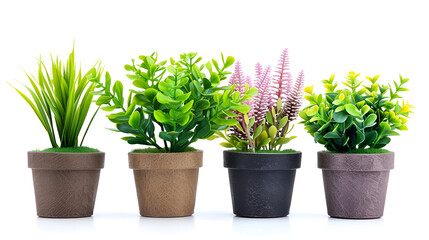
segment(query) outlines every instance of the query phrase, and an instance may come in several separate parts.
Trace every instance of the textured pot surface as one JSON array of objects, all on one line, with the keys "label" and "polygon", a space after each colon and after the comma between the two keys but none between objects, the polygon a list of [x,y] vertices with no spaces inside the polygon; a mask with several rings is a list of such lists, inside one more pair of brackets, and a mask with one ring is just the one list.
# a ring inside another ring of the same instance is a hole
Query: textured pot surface
[{"label": "textured pot surface", "polygon": [[105,154],[101,152],[95,153],[59,153],[37,152],[28,152],[28,166],[32,169],[37,211],[37,215],[41,217],[62,218],[87,217],[93,214],[100,173],[100,169],[104,168],[104,158]]},{"label": "textured pot surface", "polygon": [[199,169],[202,165],[203,151],[197,151],[195,152],[171,153],[129,153],[129,167],[134,170],[134,174],[140,212],[141,216],[152,217],[179,217],[192,215],[194,211]]},{"label": "textured pot surface", "polygon": [[372,154],[346,154],[318,152],[318,167],[323,170],[323,176],[328,214],[332,217],[356,219],[364,219],[379,218],[383,216],[389,176],[389,172],[394,166],[394,153]]},{"label": "textured pot surface", "polygon": [[233,211],[235,215],[243,217],[283,217],[288,215],[290,207],[295,177],[296,169],[300,167],[302,153],[264,153],[249,153],[228,151],[224,151],[224,166],[228,169],[233,207]]}]

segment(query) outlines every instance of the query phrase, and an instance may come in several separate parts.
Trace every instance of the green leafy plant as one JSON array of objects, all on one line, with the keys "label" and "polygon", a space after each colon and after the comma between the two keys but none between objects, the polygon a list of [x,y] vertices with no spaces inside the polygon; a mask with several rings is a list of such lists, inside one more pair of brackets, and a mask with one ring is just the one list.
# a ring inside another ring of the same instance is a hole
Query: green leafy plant
[{"label": "green leafy plant", "polygon": [[[95,93],[101,95],[96,102],[105,111],[120,110],[107,116],[116,126],[115,131],[131,134],[123,139],[130,144],[141,144],[155,147],[161,152],[182,152],[191,144],[199,139],[210,138],[216,130],[224,130],[238,122],[234,119],[227,119],[229,115],[234,115],[233,111],[246,113],[250,110],[249,106],[240,104],[244,101],[251,99],[252,95],[256,93],[256,89],[246,89],[244,95],[234,91],[235,86],[220,86],[221,81],[231,72],[225,70],[235,62],[233,57],[222,58],[222,66],[215,60],[200,65],[202,58],[195,53],[181,54],[178,62],[171,58],[167,67],[167,61],[158,61],[157,52],[147,56],[139,56],[141,63],[137,64],[133,58],[131,65],[125,65],[125,69],[133,73],[127,75],[137,89],[132,89],[127,97],[126,106],[123,91],[123,85],[120,81],[116,81],[111,89],[111,77],[107,73],[105,82],[96,82],[99,91]],[[160,134],[156,134],[156,128]],[[163,141],[163,146],[159,143]]]},{"label": "green leafy plant", "polygon": [[387,86],[377,83],[379,76],[372,77],[366,77],[369,83],[368,87],[363,85],[363,80],[358,80],[359,74],[350,71],[343,83],[347,88],[342,89],[337,89],[338,83],[334,82],[334,74],[330,78],[322,81],[325,85],[326,91],[325,95],[313,93],[313,87],[306,87],[304,91],[308,94],[304,97],[309,101],[310,105],[303,109],[299,114],[306,129],[314,138],[315,142],[323,144],[327,150],[335,152],[349,152],[357,149],[374,148],[383,148],[391,141],[390,136],[400,135],[397,131],[408,130],[406,126],[407,119],[413,107],[404,101],[401,103],[397,99],[402,98],[398,93],[408,91],[403,85],[410,80],[399,75],[399,82],[393,81],[394,86],[390,85]]},{"label": "green leafy plant", "polygon": [[[84,75],[82,75],[81,68],[77,72],[75,60],[74,47],[65,65],[57,58],[54,60],[51,56],[51,72],[49,72],[40,58],[39,63],[37,78],[32,75],[27,75],[31,85],[25,87],[31,95],[27,96],[21,91],[14,87],[16,91],[20,94],[31,107],[47,132],[53,148],[58,148],[79,147],[78,139],[89,111],[93,97],[92,93],[96,85],[90,81],[98,82],[103,71],[99,63],[98,63]],[[87,132],[98,110],[97,110],[92,117],[80,142],[81,147]],[[58,137],[60,144],[56,141]]]}]

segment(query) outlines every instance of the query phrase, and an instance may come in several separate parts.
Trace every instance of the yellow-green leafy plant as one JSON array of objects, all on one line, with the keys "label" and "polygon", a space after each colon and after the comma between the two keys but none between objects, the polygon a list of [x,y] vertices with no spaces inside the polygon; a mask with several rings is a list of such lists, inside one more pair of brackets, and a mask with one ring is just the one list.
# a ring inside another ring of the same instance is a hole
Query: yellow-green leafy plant
[{"label": "yellow-green leafy plant", "polygon": [[317,94],[313,92],[313,86],[304,88],[306,93],[305,98],[311,104],[302,110],[299,114],[303,121],[299,122],[305,125],[305,129],[313,136],[315,141],[324,145],[327,150],[335,152],[347,152],[369,148],[383,148],[391,141],[390,136],[399,135],[398,131],[408,130],[406,125],[412,106],[403,100],[399,101],[401,97],[399,92],[409,91],[403,85],[410,80],[399,75],[399,81],[393,81],[393,85],[385,85],[377,83],[379,76],[371,77],[366,77],[368,85],[363,85],[364,80],[358,79],[360,73],[350,72],[342,84],[346,87],[338,90],[338,83],[334,82],[334,74],[330,78],[322,81],[325,84],[326,94]]}]

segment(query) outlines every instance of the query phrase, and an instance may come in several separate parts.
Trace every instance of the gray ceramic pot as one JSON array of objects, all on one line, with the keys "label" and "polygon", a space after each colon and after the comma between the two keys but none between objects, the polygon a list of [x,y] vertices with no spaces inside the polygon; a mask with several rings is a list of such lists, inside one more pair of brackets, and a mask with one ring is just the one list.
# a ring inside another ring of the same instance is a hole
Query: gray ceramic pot
[{"label": "gray ceramic pot", "polygon": [[355,219],[366,219],[379,218],[383,216],[386,195],[390,170],[394,168],[394,153],[370,154],[346,154],[336,153],[318,152],[318,167],[322,169],[325,192],[328,214],[332,217]]}]

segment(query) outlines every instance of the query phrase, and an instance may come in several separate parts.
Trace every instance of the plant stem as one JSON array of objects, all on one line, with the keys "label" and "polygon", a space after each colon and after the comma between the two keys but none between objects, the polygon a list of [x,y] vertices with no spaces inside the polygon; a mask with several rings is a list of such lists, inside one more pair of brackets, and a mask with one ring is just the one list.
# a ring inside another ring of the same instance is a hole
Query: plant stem
[{"label": "plant stem", "polygon": [[[169,150],[167,143],[165,139],[163,139],[164,145],[164,147],[167,153]],[[159,124],[161,128],[161,132],[162,130],[164,133],[165,129],[164,131],[164,126],[161,124]]]},{"label": "plant stem", "polygon": [[242,124],[243,129],[245,132],[247,136],[249,143],[250,146],[253,152],[256,152],[254,144],[250,136],[249,129],[248,129],[246,124]]},{"label": "plant stem", "polygon": [[95,117],[95,116],[99,110],[101,106],[102,105],[98,106],[98,107],[91,119],[83,136],[81,141],[80,146],[82,146],[84,140],[91,124],[93,120]]}]

